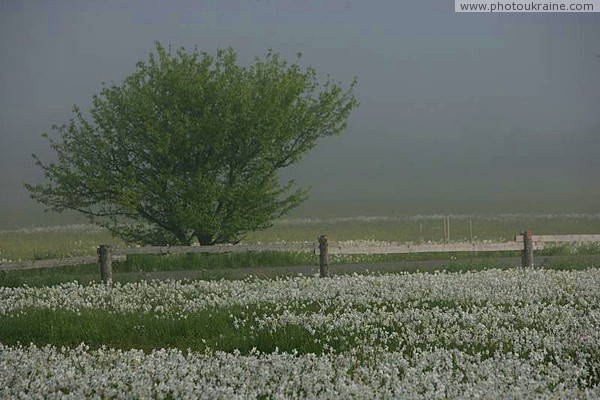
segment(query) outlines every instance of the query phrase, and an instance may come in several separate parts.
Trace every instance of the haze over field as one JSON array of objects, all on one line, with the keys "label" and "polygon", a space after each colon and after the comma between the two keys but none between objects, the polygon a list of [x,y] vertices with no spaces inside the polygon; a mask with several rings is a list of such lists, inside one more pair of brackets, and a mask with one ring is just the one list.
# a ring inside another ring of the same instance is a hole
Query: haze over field
[{"label": "haze over field", "polygon": [[300,163],[284,173],[282,179],[296,179],[302,186],[312,186],[311,200],[295,214],[395,214],[461,212],[599,212],[600,195],[600,17],[596,14],[454,14],[451,1],[275,1],[262,0],[176,1],[28,1],[5,0],[0,3],[0,226],[66,221],[70,218],[42,215],[22,187],[23,181],[38,182],[43,178],[29,154],[36,153],[44,160],[50,159],[49,144],[40,135],[52,125],[68,121],[73,103],[86,110],[103,82],[121,82],[154,47],[154,41],[214,52],[217,48],[230,46],[237,50],[241,62],[247,64],[270,48],[290,59],[302,51],[302,65],[313,65],[323,77],[328,74],[347,85],[357,75],[356,95],[361,103],[343,135],[325,140]]}]

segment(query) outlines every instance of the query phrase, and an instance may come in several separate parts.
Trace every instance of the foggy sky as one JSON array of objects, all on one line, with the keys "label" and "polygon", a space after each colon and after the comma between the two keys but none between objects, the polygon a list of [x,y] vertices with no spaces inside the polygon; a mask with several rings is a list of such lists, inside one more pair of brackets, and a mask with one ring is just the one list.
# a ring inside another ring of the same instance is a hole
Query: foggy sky
[{"label": "foggy sky", "polygon": [[68,121],[74,103],[87,110],[93,94],[100,91],[102,82],[120,83],[154,47],[153,41],[214,52],[217,48],[230,46],[237,50],[240,62],[247,64],[270,48],[291,59],[298,52],[303,52],[302,65],[312,65],[323,78],[327,73],[347,85],[357,75],[356,95],[361,104],[351,117],[347,131],[340,136],[323,140],[300,164],[281,174],[284,179],[295,178],[302,186],[311,186],[311,201],[385,202],[409,209],[409,204],[431,205],[431,212],[442,211],[451,204],[457,209],[504,203],[508,209],[536,202],[563,206],[569,211],[598,210],[600,192],[600,14],[455,14],[452,0],[380,1],[221,0],[217,1],[24,1],[2,0],[0,10],[0,216],[34,206],[22,187],[23,181],[38,182],[42,176],[30,157],[33,152],[48,160],[49,145],[40,135],[52,125]]}]

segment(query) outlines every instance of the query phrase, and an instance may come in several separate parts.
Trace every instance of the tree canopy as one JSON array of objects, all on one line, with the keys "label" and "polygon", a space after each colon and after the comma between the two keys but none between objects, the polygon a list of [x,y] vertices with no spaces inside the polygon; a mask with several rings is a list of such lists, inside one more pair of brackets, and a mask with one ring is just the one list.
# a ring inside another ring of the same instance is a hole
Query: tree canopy
[{"label": "tree canopy", "polygon": [[72,118],[66,124],[52,127],[59,140],[49,139],[56,158],[47,164],[34,155],[36,162],[43,170],[46,180],[38,185],[25,184],[32,198],[55,211],[74,210],[84,214],[93,222],[108,229],[128,242],[159,245],[172,244],[189,245],[196,241],[203,245],[238,242],[248,232],[269,227],[274,220],[300,204],[307,196],[307,190],[300,188],[292,181],[280,183],[278,171],[299,161],[322,137],[338,134],[345,129],[350,112],[358,105],[353,93],[356,79],[345,89],[329,77],[321,84],[314,68],[300,68],[297,60],[290,64],[272,50],[249,66],[239,65],[234,49],[219,49],[215,56],[195,50],[165,48],[157,42],[155,52],[136,64],[136,70],[120,84],[104,85],[86,116],[75,105]]}]

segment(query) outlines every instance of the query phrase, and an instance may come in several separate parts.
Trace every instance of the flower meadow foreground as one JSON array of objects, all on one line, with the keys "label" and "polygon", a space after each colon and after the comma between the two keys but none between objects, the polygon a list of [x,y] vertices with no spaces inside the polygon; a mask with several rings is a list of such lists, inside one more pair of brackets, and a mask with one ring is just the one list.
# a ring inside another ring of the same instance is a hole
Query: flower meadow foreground
[{"label": "flower meadow foreground", "polygon": [[[242,281],[194,282],[171,281],[115,285],[112,289],[99,285],[82,286],[76,283],[40,288],[0,288],[0,398],[471,398],[600,398],[600,268],[581,271],[523,270],[517,269],[455,273],[342,276],[326,279],[303,277],[270,280],[248,279]],[[118,329],[104,328],[115,321]]]}]

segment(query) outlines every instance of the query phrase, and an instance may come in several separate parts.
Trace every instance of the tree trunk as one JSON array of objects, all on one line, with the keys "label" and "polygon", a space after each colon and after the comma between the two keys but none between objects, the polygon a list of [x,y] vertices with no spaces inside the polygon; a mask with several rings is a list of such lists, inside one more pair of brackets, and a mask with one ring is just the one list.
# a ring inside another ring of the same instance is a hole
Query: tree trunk
[{"label": "tree trunk", "polygon": [[213,237],[212,235],[203,233],[195,232],[194,234],[201,246],[208,246],[213,244]]}]

